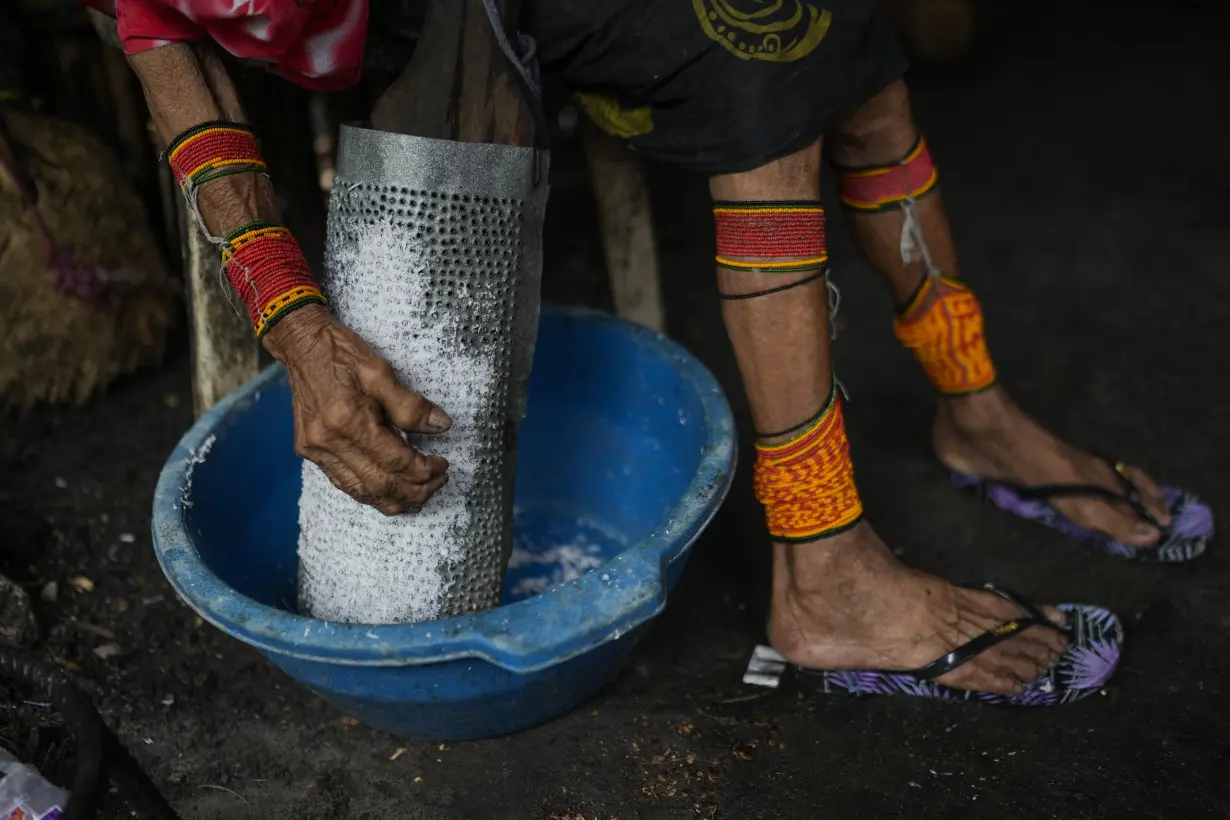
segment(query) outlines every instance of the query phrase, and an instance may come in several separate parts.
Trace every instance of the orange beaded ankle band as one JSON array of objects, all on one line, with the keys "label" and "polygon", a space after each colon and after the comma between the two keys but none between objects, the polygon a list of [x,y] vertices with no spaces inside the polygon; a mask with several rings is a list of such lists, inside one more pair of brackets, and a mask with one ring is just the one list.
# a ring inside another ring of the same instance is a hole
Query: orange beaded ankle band
[{"label": "orange beaded ankle band", "polygon": [[774,540],[794,543],[818,540],[836,535],[851,528],[861,520],[863,508],[855,483],[845,428],[841,398],[835,384],[826,407],[793,438],[783,443],[774,445],[756,444],[757,458],[753,480],[756,497],[765,508],[768,530]]},{"label": "orange beaded ankle band", "polygon": [[980,303],[966,284],[947,276],[925,276],[919,288],[893,322],[897,339],[912,352],[937,390],[946,395],[962,395],[984,390],[994,385],[997,375],[984,336],[984,320]]}]

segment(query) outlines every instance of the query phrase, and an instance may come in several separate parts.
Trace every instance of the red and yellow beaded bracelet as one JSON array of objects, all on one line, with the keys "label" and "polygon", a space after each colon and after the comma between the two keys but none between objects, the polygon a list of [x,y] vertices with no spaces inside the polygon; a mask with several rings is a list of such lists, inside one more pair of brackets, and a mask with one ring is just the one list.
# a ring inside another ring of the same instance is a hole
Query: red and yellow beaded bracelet
[{"label": "red and yellow beaded bracelet", "polygon": [[213,121],[194,126],[173,139],[164,154],[200,227],[221,250],[223,266],[229,280],[246,304],[257,336],[261,338],[286,314],[306,304],[326,304],[326,300],[314,281],[299,245],[284,226],[274,222],[256,222],[245,225],[223,237],[210,236],[198,210],[197,196],[200,186],[226,176],[242,173],[267,173],[267,167],[260,154],[254,132],[241,122]]},{"label": "red and yellow beaded bracelet", "polygon": [[863,506],[855,483],[840,394],[835,386],[826,407],[796,435],[786,442],[772,445],[758,444],[753,481],[756,497],[765,508],[768,530],[774,540],[790,543],[810,541],[833,536],[854,527],[862,518]]},{"label": "red and yellow beaded bracelet", "polygon": [[232,174],[254,172],[267,173],[267,166],[260,154],[254,132],[244,124],[224,121],[215,121],[201,124],[187,130],[172,141],[165,153],[168,162],[185,194],[191,198],[196,188],[210,181]]},{"label": "red and yellow beaded bracelet", "polygon": [[308,304],[327,304],[326,299],[314,281],[299,245],[284,226],[273,222],[256,222],[241,227],[227,236],[223,243],[222,260],[229,280],[249,308],[250,316],[256,333],[259,339],[289,312]]}]

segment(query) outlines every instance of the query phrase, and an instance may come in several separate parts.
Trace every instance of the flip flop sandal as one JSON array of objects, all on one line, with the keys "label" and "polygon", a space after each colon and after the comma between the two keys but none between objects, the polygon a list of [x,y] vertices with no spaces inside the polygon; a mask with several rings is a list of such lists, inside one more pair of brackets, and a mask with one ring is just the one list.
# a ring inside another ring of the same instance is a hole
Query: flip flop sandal
[{"label": "flip flop sandal", "polygon": [[[770,647],[758,646],[744,676],[745,683],[776,688],[783,674],[789,670],[800,685],[808,689],[830,693],[839,691],[861,695],[904,694],[944,700],[976,700],[990,703],[1026,706],[1050,706],[1078,701],[1099,691],[1118,667],[1124,632],[1117,617],[1106,609],[1081,604],[1062,604],[1057,607],[1068,617],[1065,629],[1056,625],[1030,603],[1009,591],[991,584],[966,587],[990,591],[1017,607],[1024,617],[997,626],[923,667],[910,671],[857,670],[849,671],[824,671],[795,666]],[[1068,638],[1069,649],[1045,676],[1026,684],[1022,693],[1014,695],[964,690],[937,683],[936,679],[961,666],[992,647],[1019,634],[1034,625],[1057,630]]]},{"label": "flip flop sandal", "polygon": [[[1117,493],[1101,486],[1078,484],[1056,484],[1025,487],[1004,481],[984,479],[952,471],[949,478],[955,486],[968,491],[987,503],[1018,517],[1048,526],[1079,542],[1124,559],[1149,563],[1178,563],[1193,559],[1204,553],[1214,531],[1212,510],[1194,495],[1174,487],[1162,487],[1163,498],[1171,515],[1171,525],[1163,527],[1143,503],[1140,490],[1130,478],[1125,463],[1107,461],[1120,481],[1122,493]],[[1119,542],[1105,532],[1080,525],[1068,518],[1050,503],[1054,498],[1093,497],[1128,506],[1140,519],[1157,527],[1162,533],[1154,545],[1140,547]]]}]

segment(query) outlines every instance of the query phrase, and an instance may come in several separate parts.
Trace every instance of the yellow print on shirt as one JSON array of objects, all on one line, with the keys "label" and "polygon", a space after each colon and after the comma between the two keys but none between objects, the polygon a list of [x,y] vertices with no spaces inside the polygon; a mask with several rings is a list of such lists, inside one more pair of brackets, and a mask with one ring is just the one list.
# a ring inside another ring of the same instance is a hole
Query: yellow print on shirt
[{"label": "yellow print on shirt", "polygon": [[832,20],[832,13],[802,0],[693,0],[694,9],[705,34],[741,59],[775,62],[793,62],[811,54],[827,34]]},{"label": "yellow print on shirt", "polygon": [[602,94],[590,92],[581,92],[574,95],[589,118],[601,129],[612,136],[623,139],[646,135],[653,130],[652,112],[648,106],[624,108],[615,99]]}]

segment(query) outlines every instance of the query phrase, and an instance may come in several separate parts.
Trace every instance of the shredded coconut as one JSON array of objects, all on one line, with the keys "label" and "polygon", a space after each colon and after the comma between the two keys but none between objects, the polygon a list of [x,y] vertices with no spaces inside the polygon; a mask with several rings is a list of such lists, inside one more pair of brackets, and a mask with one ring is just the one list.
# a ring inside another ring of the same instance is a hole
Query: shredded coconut
[{"label": "shredded coconut", "polygon": [[544,510],[526,511],[516,510],[517,523],[511,556],[508,566],[508,598],[513,601],[548,592],[606,564],[613,557],[628,548],[627,534],[592,516],[584,515],[570,519],[549,508]]},{"label": "shredded coconut", "polygon": [[193,503],[191,496],[193,479],[196,467],[206,460],[216,440],[216,435],[210,434],[191,455],[185,473],[185,479],[180,491],[180,505],[185,508],[191,507]]},{"label": "shredded coconut", "polygon": [[607,561],[600,546],[591,543],[583,536],[578,536],[577,543],[556,546],[540,551],[533,550],[518,542],[514,542],[514,547],[509,564],[509,571],[523,570],[530,573],[515,582],[509,592],[513,598],[521,598],[544,593],[580,577],[589,571],[602,565]]},{"label": "shredded coconut", "polygon": [[[379,624],[425,621],[448,615],[458,565],[470,547],[471,515],[466,502],[475,488],[481,450],[475,416],[499,385],[494,359],[457,343],[456,317],[445,311],[428,311],[424,304],[429,286],[428,251],[400,228],[363,222],[346,229],[358,231],[358,241],[338,243],[327,263],[329,297],[335,314],[393,366],[401,383],[443,407],[453,420],[452,430],[440,436],[408,436],[417,449],[444,457],[449,463],[449,482],[419,513],[391,517],[357,502],[334,487],[315,464],[304,462],[299,517],[300,607],[311,615],[325,620]],[[456,286],[458,301],[478,305],[497,296],[462,284]]]}]

